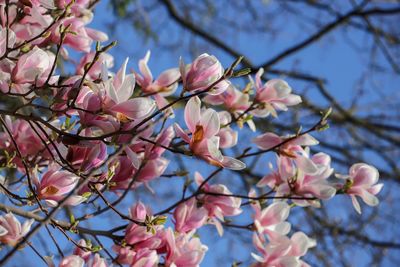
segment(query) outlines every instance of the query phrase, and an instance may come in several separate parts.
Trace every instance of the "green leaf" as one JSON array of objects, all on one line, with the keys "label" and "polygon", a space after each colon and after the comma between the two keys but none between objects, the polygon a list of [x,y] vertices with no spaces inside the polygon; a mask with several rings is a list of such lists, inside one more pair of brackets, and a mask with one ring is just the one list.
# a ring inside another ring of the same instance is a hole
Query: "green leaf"
[{"label": "green leaf", "polygon": [[235,77],[239,77],[247,75],[251,73],[251,68],[245,68],[234,72],[232,76]]},{"label": "green leaf", "polygon": [[70,216],[70,222],[71,224],[75,224],[76,221],[74,216],[73,213],[70,213],[69,218]]}]

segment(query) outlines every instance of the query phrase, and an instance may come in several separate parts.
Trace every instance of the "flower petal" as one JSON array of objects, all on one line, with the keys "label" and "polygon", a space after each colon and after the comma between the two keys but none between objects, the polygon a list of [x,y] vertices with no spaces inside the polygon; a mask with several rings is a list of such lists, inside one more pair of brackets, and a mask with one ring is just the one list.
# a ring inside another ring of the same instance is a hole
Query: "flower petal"
[{"label": "flower petal", "polygon": [[145,117],[150,114],[154,111],[156,106],[154,101],[152,99],[145,97],[138,97],[121,103],[113,106],[110,110],[114,112],[118,112],[123,114],[130,119],[139,119]]},{"label": "flower petal", "polygon": [[224,168],[227,168],[233,170],[241,170],[246,168],[246,164],[243,162],[239,160],[228,156],[224,156],[223,159],[222,164]]},{"label": "flower petal", "polygon": [[200,119],[200,111],[201,103],[200,99],[196,96],[190,99],[186,105],[184,113],[184,118],[190,132],[194,133],[196,130],[196,125],[199,123]]}]

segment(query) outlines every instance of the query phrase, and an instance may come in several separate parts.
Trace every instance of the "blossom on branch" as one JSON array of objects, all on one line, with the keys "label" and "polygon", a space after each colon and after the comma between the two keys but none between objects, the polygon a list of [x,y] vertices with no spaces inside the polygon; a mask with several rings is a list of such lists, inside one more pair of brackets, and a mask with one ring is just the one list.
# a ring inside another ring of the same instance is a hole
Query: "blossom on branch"
[{"label": "blossom on branch", "polygon": [[359,214],[361,214],[361,208],[359,203],[356,197],[360,197],[367,205],[371,206],[375,206],[379,204],[379,199],[375,196],[381,191],[383,187],[382,183],[377,184],[379,178],[379,174],[378,170],[374,167],[370,165],[363,163],[358,163],[351,166],[350,170],[348,175],[336,175],[342,179],[346,179],[346,183],[343,187],[342,190],[351,197],[352,202],[354,207]]},{"label": "blossom on branch", "polygon": [[5,244],[11,246],[15,246],[29,231],[34,221],[33,219],[27,220],[22,225],[14,215],[14,214],[10,212],[5,215],[0,216],[0,243]]},{"label": "blossom on branch", "polygon": [[141,73],[135,73],[135,75],[138,85],[140,85],[142,91],[146,94],[152,95],[154,97],[158,107],[160,109],[169,103],[164,97],[172,95],[178,87],[178,81],[180,77],[180,73],[178,68],[173,68],[166,70],[160,74],[158,78],[154,80],[152,72],[148,66],[148,62],[150,57],[150,51],[148,51],[143,59],[139,60],[139,69]]},{"label": "blossom on branch", "polygon": [[202,91],[207,89],[212,86],[208,92],[211,94],[220,94],[228,88],[229,84],[227,80],[222,79],[224,74],[224,70],[221,64],[215,56],[209,55],[205,53],[196,58],[191,64],[187,65],[186,66],[182,58],[180,61],[180,71],[182,79],[183,85],[184,90],[192,92]]},{"label": "blossom on branch", "polygon": [[196,96],[189,100],[185,108],[185,121],[188,128],[192,134],[191,138],[178,124],[175,124],[175,128],[177,135],[183,139],[189,146],[193,154],[203,159],[209,163],[218,166],[235,170],[240,170],[245,168],[245,164],[241,161],[234,158],[222,155],[219,149],[220,138],[216,135],[220,132],[220,120],[218,114],[215,110],[208,108],[210,109],[201,110],[201,100]]},{"label": "blossom on branch", "polygon": [[277,117],[277,110],[286,111],[288,106],[293,106],[298,104],[302,101],[300,96],[291,93],[292,89],[285,80],[277,79],[273,79],[263,84],[261,78],[264,72],[262,68],[256,73],[255,79],[254,86],[256,90],[255,101],[258,105],[257,109],[250,112],[255,116],[260,117],[266,117],[270,114],[275,117]]},{"label": "blossom on branch", "polygon": [[[63,171],[58,169],[60,168],[55,165],[53,165],[45,172],[40,180],[35,176],[34,182],[37,188],[37,194],[39,199],[45,200],[48,205],[53,206],[57,206],[58,202],[62,200],[68,194],[74,189],[79,181],[79,177],[74,174],[67,171]],[[82,196],[77,195],[69,196],[65,203],[68,205],[76,206],[86,200],[86,198]]]}]

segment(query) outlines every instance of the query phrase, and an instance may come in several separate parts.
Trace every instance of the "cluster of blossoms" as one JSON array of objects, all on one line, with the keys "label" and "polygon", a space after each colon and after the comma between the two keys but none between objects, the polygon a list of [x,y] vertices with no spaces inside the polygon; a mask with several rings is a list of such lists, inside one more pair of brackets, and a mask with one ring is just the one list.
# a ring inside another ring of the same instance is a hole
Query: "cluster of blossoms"
[{"label": "cluster of blossoms", "polygon": [[[0,179],[1,193],[7,196],[12,204],[18,201],[23,205],[36,207],[36,212],[49,217],[48,209],[67,206],[77,212],[79,207],[87,207],[102,200],[107,207],[80,218],[82,222],[108,211],[130,223],[106,234],[114,243],[112,250],[115,255],[114,263],[132,266],[198,266],[204,258],[207,248],[196,234],[197,230],[206,225],[213,225],[221,237],[230,217],[242,215],[242,198],[249,199],[254,212],[248,228],[254,232],[253,242],[257,252],[253,266],[308,266],[300,258],[317,243],[301,231],[290,235],[291,225],[287,220],[291,206],[320,206],[322,201],[339,194],[349,195],[356,210],[361,213],[358,197],[371,207],[378,204],[377,196],[383,185],[378,183],[379,173],[374,167],[359,162],[351,167],[348,175],[338,175],[335,180],[330,156],[324,153],[311,154],[309,148],[319,142],[307,132],[283,137],[268,131],[251,140],[258,151],[246,151],[236,157],[226,156],[226,150],[237,146],[245,124],[253,131],[257,131],[253,118],[263,120],[269,116],[277,117],[279,112],[302,102],[300,96],[294,94],[286,81],[275,79],[262,83],[263,70],[260,69],[244,90],[237,88],[230,79],[235,77],[235,64],[225,70],[220,62],[212,55],[202,54],[189,64],[180,61],[179,67],[164,70],[155,80],[149,67],[150,51],[138,63],[138,72],[127,73],[128,58],[116,73],[112,73],[113,57],[106,52],[112,45],[93,47],[94,42],[107,42],[107,35],[87,27],[93,17],[91,1],[11,0],[0,2],[0,94],[6,101],[0,104],[1,131],[0,136],[0,163],[6,175]],[[185,195],[163,213],[153,214],[149,206],[139,202],[131,207],[129,216],[118,211],[115,206],[130,192],[145,187],[155,194],[153,183],[167,172],[173,154],[178,154],[219,168],[205,179],[198,171],[193,173],[192,178],[197,186],[189,197]],[[266,174],[257,184],[258,188],[270,187],[270,193],[258,196],[253,187],[248,194],[236,195],[224,184],[211,181],[218,172],[224,169],[239,171],[246,169],[245,158],[260,155],[267,152],[276,153],[276,169]],[[29,218],[31,213],[22,209],[17,215],[29,217],[23,224],[10,212],[0,217],[0,243],[17,248],[21,245],[38,215]],[[73,254],[60,259],[59,266],[80,266],[103,267],[109,265],[109,260],[101,256],[88,240],[75,241]],[[69,49],[83,53],[70,76],[61,75],[56,66],[60,59],[71,61]],[[68,227],[48,218],[58,229],[80,231],[74,219]],[[177,102],[186,102],[182,119],[174,109]],[[268,205],[263,201],[267,197],[280,199]],[[173,226],[166,227],[167,213],[174,214],[169,218]],[[314,128],[314,131],[327,122],[325,117]],[[11,181],[11,173],[17,173],[19,181]],[[21,188],[26,189],[26,196],[21,195]],[[54,265],[53,260],[47,257],[49,265]],[[9,102],[13,107],[12,111],[7,110]],[[6,206],[0,206],[0,210],[7,211]],[[119,199],[112,204],[109,198]],[[114,233],[124,230],[123,236]]]}]

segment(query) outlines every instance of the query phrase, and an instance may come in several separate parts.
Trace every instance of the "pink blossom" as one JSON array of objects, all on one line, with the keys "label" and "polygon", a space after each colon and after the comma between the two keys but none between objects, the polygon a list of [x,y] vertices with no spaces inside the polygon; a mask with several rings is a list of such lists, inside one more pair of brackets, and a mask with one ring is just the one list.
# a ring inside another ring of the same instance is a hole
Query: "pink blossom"
[{"label": "pink blossom", "polygon": [[63,25],[65,27],[69,26],[69,30],[76,34],[67,34],[64,40],[64,44],[69,46],[78,51],[89,53],[92,45],[93,41],[98,41],[103,42],[108,40],[108,37],[105,33],[85,27],[91,21],[92,13],[86,9],[87,10],[85,13],[79,14],[82,16],[73,16],[65,18],[61,20],[52,27],[53,31],[52,30],[51,41],[54,43],[59,43],[60,35],[60,25]]},{"label": "pink blossom", "polygon": [[150,51],[148,51],[143,59],[139,60],[139,66],[140,74],[135,72],[137,83],[141,86],[141,90],[146,94],[152,94],[156,101],[158,107],[161,108],[167,104],[165,97],[170,95],[174,93],[178,86],[178,81],[180,77],[180,73],[178,68],[173,68],[166,70],[160,74],[158,78],[154,80],[152,73],[148,66],[148,62],[150,57]]},{"label": "pink blossom", "polygon": [[130,99],[126,101],[113,106],[109,110],[115,113],[118,118],[122,121],[126,118],[133,120],[142,119],[146,117],[152,113],[155,109],[155,104],[153,100],[147,97],[138,97],[136,98]]},{"label": "pink blossom", "polygon": [[147,182],[159,177],[164,173],[170,162],[169,160],[163,157],[159,157],[159,158],[148,160],[144,166],[139,171],[139,173],[137,179],[138,182]]},{"label": "pink blossom", "polygon": [[[34,36],[39,36],[42,31],[48,26],[52,23],[53,19],[51,15],[45,13],[48,12],[47,7],[41,7],[39,3],[33,3],[32,7],[24,7],[24,15],[19,23],[14,23],[16,24],[11,25],[12,30],[14,31],[17,37],[17,41],[20,42],[31,39],[33,35]],[[40,45],[47,40],[44,36],[34,40],[31,44],[36,45]],[[16,17],[13,13],[15,12],[11,11],[11,17]],[[13,8],[10,9],[13,10]]]},{"label": "pink blossom", "polygon": [[64,257],[61,262],[60,261],[59,267],[83,267],[85,263],[85,261],[80,257],[76,255],[71,255]]},{"label": "pink blossom", "polygon": [[[127,122],[131,120],[141,119],[151,114],[155,110],[156,106],[153,100],[148,97],[140,97],[130,98],[133,94],[135,85],[135,78],[134,74],[126,75],[126,70],[128,59],[126,59],[120,69],[114,77],[109,78],[107,67],[104,63],[102,66],[101,75],[99,72],[101,79],[101,83],[89,83],[90,87],[84,87],[81,89],[77,98],[77,104],[83,109],[91,111],[98,112],[102,110],[107,113],[112,115],[122,122]],[[88,116],[86,112],[79,112],[86,124],[94,124],[93,120],[99,121],[99,116],[89,114]]]},{"label": "pink blossom", "polygon": [[[321,152],[312,156],[310,159],[312,163],[317,169],[316,173],[310,174],[305,172],[300,168],[295,166],[290,158],[281,156],[277,158],[278,170],[267,175],[260,180],[257,185],[259,187],[269,186],[271,188],[275,188],[277,193],[276,196],[293,196],[292,202],[299,206],[307,206],[311,205],[315,207],[320,207],[319,199],[325,200],[333,197],[336,193],[336,189],[333,184],[329,183],[327,179],[332,175],[333,171],[330,165],[331,161],[330,156]],[[300,198],[304,196],[304,200]]]},{"label": "pink blossom", "polygon": [[136,170],[131,161],[128,157],[124,156],[120,156],[108,166],[110,169],[113,165],[115,169],[114,172],[116,173],[112,176],[111,181],[113,184],[110,189],[114,190],[127,189]]},{"label": "pink blossom", "polygon": [[[68,152],[65,158],[69,161],[74,168],[78,169],[83,172],[87,172],[91,170],[100,166],[106,160],[108,155],[107,152],[107,146],[103,142],[99,141],[92,141],[88,142],[81,142],[76,145],[72,145],[68,147]],[[86,135],[90,135],[90,131],[86,131]]]},{"label": "pink blossom", "polygon": [[218,114],[220,121],[220,125],[224,125],[217,134],[220,139],[220,147],[223,148],[228,148],[232,147],[236,145],[238,140],[238,132],[232,129],[229,125],[230,124],[232,119],[230,113],[226,111],[220,111],[222,112],[218,112]]},{"label": "pink blossom", "polygon": [[67,6],[72,4],[71,10],[75,13],[73,14],[79,14],[84,11],[86,11],[85,9],[89,3],[89,1],[87,0],[80,0],[76,1],[68,0],[58,0],[54,2],[58,8],[66,8]]},{"label": "pink blossom", "polygon": [[[82,87],[77,98],[76,105],[80,108],[78,111],[80,122],[83,126],[88,127],[93,127],[93,131],[100,128],[103,133],[108,133],[117,131],[120,127],[120,123],[119,119],[110,114],[104,114],[99,115],[103,108],[104,94],[100,90],[96,84],[92,84],[92,89],[87,86]],[[78,82],[73,85],[71,92],[72,92],[80,81],[79,79]],[[71,115],[73,115],[77,112],[70,112]]]},{"label": "pink blossom", "polygon": [[16,83],[22,84],[25,83],[33,83],[36,81],[38,86],[41,86],[45,81],[50,73],[51,67],[54,62],[54,55],[39,48],[35,46],[31,51],[23,55],[19,58],[15,68],[12,73],[12,80]]},{"label": "pink blossom", "polygon": [[[255,213],[253,217],[254,221],[254,225],[258,233],[263,234],[267,234],[270,239],[276,239],[281,236],[285,235],[289,233],[291,227],[290,223],[285,221],[289,215],[290,209],[289,205],[285,202],[279,201],[273,203],[267,207],[262,210],[259,202],[254,201],[252,204]],[[251,190],[248,196],[256,197],[255,191]]]},{"label": "pink blossom", "polygon": [[21,239],[23,237],[29,232],[30,228],[34,221],[33,219],[27,220],[21,225],[21,224],[15,216],[10,212],[5,215],[1,216],[0,217],[0,243],[2,243],[11,246],[15,246]]},{"label": "pink blossom", "polygon": [[122,264],[128,264],[133,267],[152,267],[157,266],[157,265],[159,261],[159,256],[158,256],[156,251],[145,248],[144,248],[137,250],[132,250],[132,249],[128,247],[123,247],[115,246],[114,245],[113,250],[118,254],[117,261]]},{"label": "pink blossom", "polygon": [[234,112],[239,114],[244,111],[248,109],[251,104],[249,98],[250,98],[249,94],[245,93],[242,92],[232,85],[230,85],[225,91],[220,94],[216,95],[208,95],[204,97],[204,102],[214,105],[224,105],[229,111]]},{"label": "pink blossom", "polygon": [[[330,177],[333,172],[333,168],[330,167],[331,160],[330,156],[321,152],[316,154],[311,157],[311,161],[314,163],[318,170],[319,171],[313,174],[308,174],[299,169],[298,170],[294,180],[290,181],[284,185],[278,188],[278,194],[283,195],[290,192],[293,192],[295,196],[312,197],[324,200],[332,198],[336,194],[336,190],[333,184],[329,183],[327,179]],[[297,205],[301,206],[305,206],[312,205],[316,207],[320,206],[319,200],[293,199],[292,201]]]},{"label": "pink blossom", "polygon": [[152,144],[148,143],[146,144],[145,153],[145,158],[148,159],[154,159],[159,157],[164,153],[166,149],[163,147],[168,147],[175,136],[175,132],[173,127],[171,126],[168,127],[162,131],[160,133],[154,140],[157,144],[157,145]]},{"label": "pink blossom", "polygon": [[[97,61],[95,62],[87,73],[88,77],[89,77],[93,80],[95,80],[101,77],[101,75],[102,69],[104,65],[108,68],[112,68],[114,65],[114,59],[110,54],[106,53],[101,53]],[[85,72],[85,66],[87,66],[93,62],[95,54],[95,52],[91,52],[86,54],[80,59],[78,66],[77,64],[76,73],[79,75],[83,75]]]},{"label": "pink blossom", "polygon": [[166,149],[161,146],[168,147],[175,134],[172,126],[171,126],[161,131],[158,136],[154,138],[149,136],[152,132],[146,133],[144,137],[153,141],[159,145],[156,145],[149,142],[138,140],[131,142],[134,143],[125,149],[127,157],[119,157],[119,163],[115,162],[112,164],[117,164],[115,174],[111,181],[117,183],[112,189],[125,189],[130,183],[132,175],[136,176],[135,183],[135,187],[142,183],[148,186],[148,182],[162,175],[168,166],[170,162],[169,160],[162,156]]},{"label": "pink blossom", "polygon": [[150,56],[150,51],[148,51],[143,59],[139,60],[139,68],[142,74],[136,73],[135,74],[138,83],[141,87],[142,91],[146,93],[162,93],[166,95],[170,95],[175,91],[177,86],[177,82],[180,77],[179,69],[175,68],[167,70],[160,74],[160,76],[155,80],[153,80],[153,76],[147,64],[149,60]]},{"label": "pink blossom", "polygon": [[[141,266],[151,267],[158,263],[158,256],[156,250],[160,247],[163,242],[163,225],[154,225],[153,228],[154,232],[150,230],[145,226],[139,225],[135,223],[132,223],[126,228],[125,241],[128,245],[124,247],[118,246],[114,246],[113,249],[118,255],[117,259],[119,263],[126,264],[132,266],[143,267]],[[152,218],[152,213],[143,203],[139,202],[131,207],[130,212],[130,217],[136,221],[143,222],[148,218]]]},{"label": "pink blossom", "polygon": [[102,79],[105,84],[105,106],[107,107],[112,106],[119,103],[127,101],[132,95],[134,90],[135,84],[135,75],[131,74],[126,75],[126,70],[128,62],[128,58],[126,58],[120,69],[118,71],[116,75],[109,79],[108,74],[107,66],[103,64],[102,67]]},{"label": "pink blossom", "polygon": [[[81,257],[86,262],[88,262],[92,254],[93,253],[89,250],[87,251],[81,248],[77,247],[74,250],[73,254]],[[91,244],[86,242],[84,239],[80,239],[78,242],[78,244],[82,247],[91,248]]]},{"label": "pink blossom", "polygon": [[199,228],[204,225],[207,219],[207,214],[208,216],[207,210],[203,207],[198,207],[198,203],[195,198],[192,198],[182,203],[175,209],[174,213],[174,217],[175,229],[179,232],[188,232],[195,229]]},{"label": "pink blossom", "polygon": [[288,83],[282,80],[278,79],[274,79],[270,80],[263,85],[261,80],[264,70],[261,68],[257,73],[255,79],[256,79],[254,84],[256,91],[255,102],[259,104],[259,107],[251,112],[253,114],[258,117],[265,117],[271,114],[276,118],[277,114],[276,110],[281,110],[286,111],[288,106],[292,106],[301,103],[301,99],[299,95],[290,94],[292,90]]},{"label": "pink blossom", "polygon": [[219,149],[219,145],[220,139],[217,135],[220,129],[220,120],[217,112],[212,109],[206,109],[201,112],[201,101],[197,96],[191,98],[188,102],[185,108],[184,114],[186,124],[192,134],[191,138],[184,132],[178,124],[175,124],[175,128],[176,132],[184,141],[188,143],[191,150],[195,155],[214,165],[236,170],[244,169],[246,165],[242,162],[229,156],[223,156]]},{"label": "pink blossom", "polygon": [[[35,183],[37,187],[37,193],[39,198],[45,200],[48,205],[53,206],[57,206],[58,202],[74,189],[79,181],[79,177],[72,173],[68,171],[63,171],[59,170],[57,166],[53,165],[44,174],[40,181],[35,177]],[[78,195],[70,196],[66,202],[67,205],[72,205],[74,206],[79,204],[87,198]]]},{"label": "pink blossom", "polygon": [[297,167],[306,173],[312,174],[316,173],[318,169],[314,162],[308,158],[308,152],[302,148],[305,146],[310,146],[317,145],[319,142],[309,134],[304,134],[297,137],[289,141],[286,140],[294,137],[292,136],[281,137],[271,132],[267,132],[253,139],[253,142],[260,148],[264,150],[269,150],[276,149],[278,154],[292,159],[296,163]]},{"label": "pink blossom", "polygon": [[92,244],[90,242],[86,242],[84,239],[80,239],[78,243],[80,246],[88,248],[88,250],[85,250],[78,247],[75,248],[73,254],[78,256],[84,260],[88,267],[107,267],[107,263],[105,259],[104,259],[97,253],[96,252],[92,258],[92,251],[89,250],[92,248]]},{"label": "pink blossom", "polygon": [[[224,70],[222,66],[215,56],[209,55],[205,53],[196,58],[190,65],[186,65],[181,58],[180,63],[180,71],[182,79],[184,90],[189,91],[200,91],[205,90],[212,85],[222,78],[224,74]],[[211,94],[217,94],[221,93],[227,89],[229,85],[228,81],[222,80],[212,88],[209,92]]]},{"label": "pink blossom", "polygon": [[[7,30],[4,28],[0,26],[0,56],[3,56],[6,51]],[[14,45],[16,41],[16,36],[14,32],[10,29],[8,31],[8,48],[13,48]]]},{"label": "pink blossom", "polygon": [[378,170],[374,167],[370,165],[363,163],[358,163],[351,166],[348,176],[337,176],[343,179],[347,179],[346,183],[343,188],[344,192],[350,196],[354,207],[359,214],[361,214],[361,208],[359,203],[356,197],[360,197],[367,205],[371,206],[375,206],[379,204],[379,199],[375,196],[380,192],[383,187],[382,183],[377,184],[379,178],[379,174]]},{"label": "pink blossom", "polygon": [[167,229],[165,233],[166,245],[166,250],[167,252],[165,260],[165,264],[167,267],[171,266],[182,267],[195,267],[199,266],[204,257],[205,253],[208,249],[207,246],[203,245],[198,238],[193,237],[193,232],[185,234],[182,233],[175,235],[171,229]]},{"label": "pink blossom", "polygon": [[204,97],[204,102],[208,103],[212,105],[223,105],[226,109],[228,111],[236,117],[242,116],[237,122],[240,128],[243,126],[243,121],[245,121],[248,125],[252,131],[255,131],[255,124],[251,119],[251,115],[241,115],[250,108],[251,104],[249,94],[241,91],[236,88],[231,84],[225,91],[220,94],[216,95],[211,95],[209,94]]},{"label": "pink blossom", "polygon": [[96,253],[91,261],[89,262],[88,267],[107,267],[107,263],[105,259],[101,257],[98,253]]},{"label": "pink blossom", "polygon": [[[31,157],[36,155],[41,152],[41,157],[45,158],[49,157],[48,151],[45,149],[43,144],[40,138],[35,132],[31,126],[27,121],[18,119],[14,121],[12,121],[10,116],[5,116],[6,127],[10,130],[21,154],[24,157]],[[15,151],[14,143],[11,140],[7,132],[3,132],[5,133],[0,133],[0,148],[5,149],[9,151]],[[40,137],[45,138],[44,134]],[[41,131],[37,128],[38,132]]]},{"label": "pink blossom", "polygon": [[136,119],[140,119],[145,117],[152,113],[155,109],[155,103],[151,98],[147,97],[142,97],[130,98],[134,92],[135,82],[135,78],[134,74],[125,75],[128,59],[126,59],[124,63],[121,67],[116,76],[111,79],[105,81],[105,96],[103,108],[108,111],[116,114],[117,118],[121,118],[122,121],[124,117],[132,120]]},{"label": "pink blossom", "polygon": [[[202,191],[206,193],[198,196],[199,201],[208,212],[208,215],[212,223],[216,226],[219,233],[222,237],[223,231],[222,225],[220,221],[225,222],[224,216],[236,216],[243,212],[240,208],[241,204],[241,198],[231,197],[232,193],[226,186],[222,184],[210,185],[206,182],[202,187]],[[200,173],[196,172],[195,175],[195,180],[198,186],[203,184],[204,180]],[[222,194],[218,195],[207,194],[207,192],[217,194]]]},{"label": "pink blossom", "polygon": [[290,239],[286,236],[282,236],[270,242],[271,243],[266,243],[266,239],[262,235],[258,234],[253,234],[253,244],[262,255],[262,256],[252,253],[253,258],[258,262],[250,266],[254,267],[267,267],[271,266],[280,267],[302,267],[308,266],[305,262],[300,259],[300,257],[304,256],[310,248],[314,247],[316,244],[315,240],[311,239],[306,235],[302,232],[295,232]]},{"label": "pink blossom", "polygon": [[[155,234],[146,227],[132,222],[126,229],[125,238],[126,243],[130,245],[135,247],[135,249],[142,248],[157,249],[161,243],[161,238],[156,234]],[[149,208],[147,208],[143,203],[139,202],[132,206],[130,210],[130,217],[135,220],[140,222],[144,222],[146,220],[146,216],[152,218],[152,213]],[[162,225],[155,225],[153,229],[156,233],[164,228]]]},{"label": "pink blossom", "polygon": [[0,91],[4,93],[8,93],[9,91],[13,91],[12,92],[16,90],[18,93],[19,88],[15,88],[12,86],[10,86],[11,82],[11,74],[16,64],[12,61],[6,58],[0,62]]},{"label": "pink blossom", "polygon": [[131,142],[132,144],[125,148],[126,156],[119,157],[108,166],[115,166],[115,174],[110,181],[116,184],[112,186],[112,189],[118,190],[127,188],[131,182],[132,177],[135,175],[135,182],[132,187],[136,187],[142,183],[148,186],[148,182],[157,177],[161,176],[169,164],[169,160],[161,156],[165,150],[164,148],[145,141],[140,140],[140,137],[150,139],[163,146],[168,146],[174,135],[173,127],[169,127],[165,129],[155,138],[151,137],[153,129],[149,127],[142,132],[141,132],[137,139],[130,141],[129,136],[124,137],[117,141],[122,143]]}]

